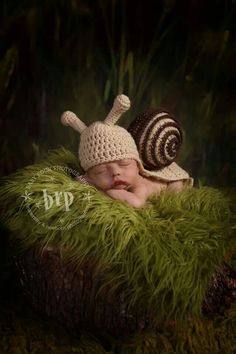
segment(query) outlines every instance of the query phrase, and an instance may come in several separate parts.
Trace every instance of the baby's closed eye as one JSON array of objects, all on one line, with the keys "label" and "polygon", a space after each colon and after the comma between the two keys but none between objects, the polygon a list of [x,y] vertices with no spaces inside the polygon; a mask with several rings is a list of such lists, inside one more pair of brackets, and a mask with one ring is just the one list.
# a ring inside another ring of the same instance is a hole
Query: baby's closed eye
[{"label": "baby's closed eye", "polygon": [[133,162],[130,160],[120,160],[122,161],[118,161],[118,164],[121,166],[128,166]]},{"label": "baby's closed eye", "polygon": [[107,172],[106,169],[102,169],[104,170],[100,170],[93,173],[96,175],[98,175],[105,174]]},{"label": "baby's closed eye", "polygon": [[105,173],[107,170],[108,169],[104,166],[98,166],[94,167],[92,172],[96,175]]}]

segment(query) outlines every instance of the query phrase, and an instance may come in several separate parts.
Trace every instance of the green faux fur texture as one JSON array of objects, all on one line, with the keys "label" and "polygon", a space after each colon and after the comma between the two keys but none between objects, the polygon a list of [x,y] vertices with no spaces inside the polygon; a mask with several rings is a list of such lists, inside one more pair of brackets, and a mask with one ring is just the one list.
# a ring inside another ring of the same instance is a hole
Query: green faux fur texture
[{"label": "green faux fur texture", "polygon": [[[74,178],[76,171],[81,171],[75,156],[64,148],[61,148],[50,152],[43,161],[27,167],[4,179],[0,192],[0,204],[2,221],[11,232],[12,238],[20,240],[23,248],[34,246],[46,247],[50,246],[62,248],[62,256],[69,256],[79,264],[86,258],[98,260],[98,270],[106,273],[105,284],[109,284],[111,291],[123,291],[128,305],[136,304],[153,309],[153,314],[157,313],[159,319],[176,318],[186,318],[189,314],[200,315],[202,302],[210,280],[225,259],[232,244],[233,223],[228,200],[219,190],[207,187],[187,189],[180,193],[163,192],[158,198],[151,198],[143,209],[136,209],[123,202],[114,200],[90,186],[78,183]],[[47,211],[43,202],[43,190],[45,190],[49,206]],[[73,195],[73,203],[66,209],[65,201],[72,202]],[[56,193],[59,201],[56,206]],[[31,198],[25,200],[27,195]]]}]

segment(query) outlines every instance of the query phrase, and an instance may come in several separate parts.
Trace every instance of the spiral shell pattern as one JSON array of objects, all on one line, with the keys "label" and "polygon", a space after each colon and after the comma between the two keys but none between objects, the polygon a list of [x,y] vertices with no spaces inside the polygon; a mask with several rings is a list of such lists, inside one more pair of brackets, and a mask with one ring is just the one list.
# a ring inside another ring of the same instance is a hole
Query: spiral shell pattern
[{"label": "spiral shell pattern", "polygon": [[167,111],[155,109],[150,109],[138,115],[130,125],[128,130],[134,139],[144,166],[149,170],[155,170],[171,164],[177,158],[183,139],[182,129],[178,121]]}]

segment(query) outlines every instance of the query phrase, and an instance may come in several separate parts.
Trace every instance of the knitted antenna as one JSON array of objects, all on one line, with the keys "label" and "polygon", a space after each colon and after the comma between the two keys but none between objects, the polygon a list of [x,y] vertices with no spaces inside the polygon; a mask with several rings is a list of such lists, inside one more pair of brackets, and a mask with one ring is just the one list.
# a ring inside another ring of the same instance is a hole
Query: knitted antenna
[{"label": "knitted antenna", "polygon": [[130,107],[130,101],[128,97],[122,94],[120,95],[118,95],[114,101],[113,106],[111,110],[107,116],[104,121],[104,123],[111,126],[111,125],[115,125],[115,124],[119,119],[123,113],[127,111]]},{"label": "knitted antenna", "polygon": [[63,125],[72,127],[74,130],[80,133],[82,133],[87,127],[74,113],[70,111],[67,111],[63,113],[61,117],[61,122]]}]

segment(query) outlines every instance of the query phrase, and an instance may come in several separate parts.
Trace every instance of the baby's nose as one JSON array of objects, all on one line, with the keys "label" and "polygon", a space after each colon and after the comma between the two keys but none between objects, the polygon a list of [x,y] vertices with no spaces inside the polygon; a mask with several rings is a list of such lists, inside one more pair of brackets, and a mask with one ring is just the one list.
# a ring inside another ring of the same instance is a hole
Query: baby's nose
[{"label": "baby's nose", "polygon": [[120,171],[118,170],[114,170],[113,172],[113,176],[115,176],[120,175]]},{"label": "baby's nose", "polygon": [[115,176],[120,175],[120,170],[118,166],[116,166],[112,168],[112,175]]}]

